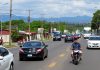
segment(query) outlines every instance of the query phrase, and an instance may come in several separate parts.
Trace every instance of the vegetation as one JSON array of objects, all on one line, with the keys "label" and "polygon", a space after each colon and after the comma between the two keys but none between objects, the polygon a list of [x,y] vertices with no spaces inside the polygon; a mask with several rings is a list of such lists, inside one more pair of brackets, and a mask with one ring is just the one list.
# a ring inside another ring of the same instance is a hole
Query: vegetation
[{"label": "vegetation", "polygon": [[91,21],[92,24],[91,25],[92,29],[96,30],[97,29],[98,30],[100,26],[100,10],[98,10],[93,14],[92,23]]},{"label": "vegetation", "polygon": [[[70,32],[78,30],[76,29],[82,30],[85,25],[88,25],[86,24],[70,24],[63,22],[54,22],[40,21],[32,21],[30,24],[31,28],[31,32],[37,32],[38,28],[43,27],[45,30],[45,32],[49,32],[51,28],[52,27],[53,28],[57,28],[55,29],[59,30],[63,32],[65,29],[69,31]],[[28,23],[23,21],[24,20],[12,20],[12,31],[15,31],[16,32],[20,30],[24,31],[28,31],[29,27],[29,24]],[[5,22],[3,22],[3,29],[7,29],[8,31],[9,27],[9,21]],[[16,35],[18,34],[11,34],[15,36]]]}]

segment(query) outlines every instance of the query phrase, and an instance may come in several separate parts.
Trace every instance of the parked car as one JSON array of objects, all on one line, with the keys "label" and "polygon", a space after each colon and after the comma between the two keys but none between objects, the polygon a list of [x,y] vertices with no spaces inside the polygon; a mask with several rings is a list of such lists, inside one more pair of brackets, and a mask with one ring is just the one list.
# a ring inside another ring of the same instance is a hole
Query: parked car
[{"label": "parked car", "polygon": [[74,40],[74,36],[71,34],[67,34],[65,38],[65,42],[71,41],[72,43]]},{"label": "parked car", "polygon": [[14,57],[12,53],[8,50],[2,46],[0,46],[0,70],[14,70]]},{"label": "parked car", "polygon": [[19,59],[20,61],[24,60],[28,58],[41,58],[43,60],[48,57],[48,48],[47,50],[48,44],[47,46],[44,42],[40,41],[27,41],[29,42],[25,42],[21,47],[20,45],[19,54]]},{"label": "parked car", "polygon": [[61,34],[54,34],[53,39],[53,41],[61,41]]},{"label": "parked car", "polygon": [[90,36],[88,42],[88,47],[87,45],[88,50],[90,48],[100,48],[100,36]]}]

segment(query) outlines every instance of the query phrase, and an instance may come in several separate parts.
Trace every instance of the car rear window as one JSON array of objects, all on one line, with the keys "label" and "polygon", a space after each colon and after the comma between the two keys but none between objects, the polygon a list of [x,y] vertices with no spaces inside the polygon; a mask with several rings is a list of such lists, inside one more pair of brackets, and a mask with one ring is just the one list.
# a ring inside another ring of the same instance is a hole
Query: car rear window
[{"label": "car rear window", "polygon": [[27,42],[23,44],[23,47],[28,48],[32,47],[36,48],[40,48],[41,46],[41,42]]},{"label": "car rear window", "polygon": [[100,40],[100,37],[90,37],[89,40]]}]

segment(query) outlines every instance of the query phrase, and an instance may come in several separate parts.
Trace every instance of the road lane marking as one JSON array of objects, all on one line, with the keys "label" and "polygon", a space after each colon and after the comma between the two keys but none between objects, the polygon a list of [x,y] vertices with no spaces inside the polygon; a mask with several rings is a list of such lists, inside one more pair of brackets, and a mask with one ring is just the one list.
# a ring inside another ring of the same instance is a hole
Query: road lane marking
[{"label": "road lane marking", "polygon": [[66,55],[63,53],[58,56],[60,57],[64,57]]},{"label": "road lane marking", "polygon": [[55,67],[57,63],[55,62],[52,63],[47,66],[50,68],[51,68]]}]

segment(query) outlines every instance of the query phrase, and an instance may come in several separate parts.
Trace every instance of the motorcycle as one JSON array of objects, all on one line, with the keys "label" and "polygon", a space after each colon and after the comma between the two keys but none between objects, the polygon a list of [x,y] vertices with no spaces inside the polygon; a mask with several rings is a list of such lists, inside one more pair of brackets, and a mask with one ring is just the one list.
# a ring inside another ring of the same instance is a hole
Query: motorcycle
[{"label": "motorcycle", "polygon": [[78,65],[81,59],[80,56],[79,50],[74,50],[73,53],[73,64]]}]

